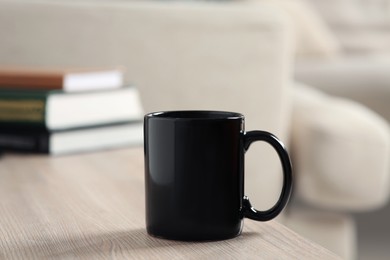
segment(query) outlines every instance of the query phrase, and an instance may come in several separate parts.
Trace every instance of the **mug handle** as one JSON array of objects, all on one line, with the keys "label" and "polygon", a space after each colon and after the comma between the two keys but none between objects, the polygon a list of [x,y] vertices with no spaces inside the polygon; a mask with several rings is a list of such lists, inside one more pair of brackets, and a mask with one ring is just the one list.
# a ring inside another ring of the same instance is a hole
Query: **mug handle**
[{"label": "mug handle", "polygon": [[272,219],[276,217],[283,209],[287,203],[289,199],[292,188],[292,168],[290,159],[288,154],[283,144],[277,137],[272,134],[268,132],[262,131],[251,131],[244,133],[243,137],[244,151],[246,152],[251,144],[256,141],[264,141],[270,144],[277,152],[281,162],[283,170],[283,185],[280,196],[278,200],[274,206],[267,210],[263,211],[259,211],[254,208],[251,204],[247,196],[244,196],[243,199],[242,208],[243,216],[253,220],[262,221],[267,221]]}]

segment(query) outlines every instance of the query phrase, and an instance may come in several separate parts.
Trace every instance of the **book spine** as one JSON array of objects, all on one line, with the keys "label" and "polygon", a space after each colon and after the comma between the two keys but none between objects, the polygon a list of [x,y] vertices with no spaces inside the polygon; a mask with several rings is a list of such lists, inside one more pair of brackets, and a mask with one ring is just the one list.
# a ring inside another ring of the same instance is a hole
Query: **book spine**
[{"label": "book spine", "polygon": [[20,134],[4,133],[0,133],[0,150],[26,152],[45,153],[45,154],[49,153],[49,133],[31,134]]},{"label": "book spine", "polygon": [[49,90],[58,89],[63,89],[63,83],[64,79],[63,75],[46,75],[22,74],[19,73],[15,74],[9,74],[0,71],[0,86],[13,87],[25,89],[45,89]]},{"label": "book spine", "polygon": [[9,124],[24,125],[22,124],[30,125],[43,126],[45,125],[46,103],[47,95],[24,95],[22,91],[17,93],[13,92],[0,92],[0,124]]}]

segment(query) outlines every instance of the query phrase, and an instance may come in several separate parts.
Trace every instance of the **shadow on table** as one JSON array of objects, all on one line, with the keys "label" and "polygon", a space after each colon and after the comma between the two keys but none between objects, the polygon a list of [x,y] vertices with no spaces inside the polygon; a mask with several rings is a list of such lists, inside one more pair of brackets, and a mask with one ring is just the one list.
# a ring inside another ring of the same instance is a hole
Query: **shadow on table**
[{"label": "shadow on table", "polygon": [[[239,237],[227,240],[208,242],[185,242],[161,239],[149,236],[144,229],[135,229],[135,230],[103,232],[88,234],[71,234],[65,237],[48,236],[44,236],[29,240],[23,244],[18,240],[8,246],[9,252],[0,253],[0,257],[11,258],[56,258],[83,257],[94,258],[99,257],[108,258],[117,256],[121,256],[137,258],[158,258],[162,254],[174,256],[176,251],[181,250],[180,252],[192,252],[198,249],[206,255],[218,255],[222,249],[225,253],[227,248],[231,248],[231,242],[234,240],[244,241],[252,237],[261,236],[261,234],[252,232],[245,232]],[[217,247],[210,247],[205,245],[213,244],[220,245]]]}]

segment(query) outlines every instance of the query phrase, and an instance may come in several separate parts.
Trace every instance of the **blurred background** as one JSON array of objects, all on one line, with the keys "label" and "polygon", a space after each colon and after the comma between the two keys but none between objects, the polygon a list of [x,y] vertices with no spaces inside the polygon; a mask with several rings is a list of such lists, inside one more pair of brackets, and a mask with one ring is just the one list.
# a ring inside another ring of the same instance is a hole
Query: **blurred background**
[{"label": "blurred background", "polygon": [[[172,109],[219,109],[241,111],[246,117],[246,128],[269,130],[286,142],[292,156],[296,183],[289,208],[278,220],[302,235],[320,244],[346,259],[390,259],[390,207],[389,203],[390,177],[390,0],[210,0],[144,1],[122,0],[0,0],[0,65],[87,67],[120,65],[126,72],[126,80],[138,87],[145,112]],[[272,149],[255,146],[247,157],[246,190],[253,204],[262,209],[273,205],[280,191],[280,165]],[[268,173],[258,174],[259,167]]]}]

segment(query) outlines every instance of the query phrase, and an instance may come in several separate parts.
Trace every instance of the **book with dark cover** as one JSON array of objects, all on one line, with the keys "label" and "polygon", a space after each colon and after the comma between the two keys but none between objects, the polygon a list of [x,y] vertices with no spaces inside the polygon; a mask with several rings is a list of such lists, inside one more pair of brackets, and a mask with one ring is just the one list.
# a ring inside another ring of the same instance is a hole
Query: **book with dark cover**
[{"label": "book with dark cover", "polygon": [[14,151],[30,153],[39,153],[55,155],[93,151],[104,149],[109,149],[133,145],[141,145],[143,136],[143,126],[142,121],[134,121],[130,122],[115,124],[58,131],[50,131],[44,128],[24,128],[0,127],[0,151]]}]

